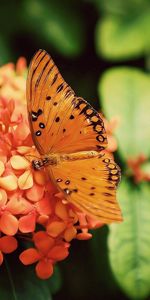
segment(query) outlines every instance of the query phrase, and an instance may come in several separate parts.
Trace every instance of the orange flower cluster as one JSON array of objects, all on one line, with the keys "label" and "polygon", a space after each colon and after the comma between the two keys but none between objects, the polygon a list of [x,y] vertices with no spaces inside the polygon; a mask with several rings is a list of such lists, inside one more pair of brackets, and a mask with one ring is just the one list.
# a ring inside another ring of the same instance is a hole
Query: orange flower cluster
[{"label": "orange flower cluster", "polygon": [[25,95],[26,72],[27,72],[25,59],[20,58],[16,67],[12,64],[5,65],[0,70],[0,265],[3,261],[3,255],[15,251],[18,246],[21,239],[30,240],[33,246],[25,250],[19,256],[20,261],[25,265],[36,263],[36,275],[44,280],[53,274],[53,267],[56,262],[65,259],[68,255],[71,240],[75,238],[80,240],[90,239],[93,235],[87,231],[89,229],[102,226],[102,224],[85,215],[66,201],[63,194],[60,193],[52,183],[44,170],[40,171],[34,171],[31,167],[31,163],[27,158],[29,153],[33,152],[34,148],[28,122]]},{"label": "orange flower cluster", "polygon": [[143,181],[150,181],[150,175],[149,171],[147,172],[142,169],[142,166],[147,163],[149,163],[148,159],[144,154],[140,154],[138,157],[134,158],[130,158],[127,160],[127,164],[129,168],[129,175],[133,176],[134,177],[134,181],[135,183],[139,183]]}]

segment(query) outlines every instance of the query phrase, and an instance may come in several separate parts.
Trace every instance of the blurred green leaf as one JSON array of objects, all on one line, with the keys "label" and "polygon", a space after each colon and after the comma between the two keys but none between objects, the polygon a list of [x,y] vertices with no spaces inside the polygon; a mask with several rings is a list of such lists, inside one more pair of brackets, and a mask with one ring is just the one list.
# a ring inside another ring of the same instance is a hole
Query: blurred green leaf
[{"label": "blurred green leaf", "polygon": [[109,15],[103,18],[98,22],[96,30],[96,49],[98,54],[103,55],[106,59],[115,60],[120,60],[132,58],[135,58],[141,55],[149,53],[150,49],[150,37],[149,33],[150,15],[150,7],[143,12],[139,13],[138,15],[126,16],[126,17],[114,15]]},{"label": "blurred green leaf", "polygon": [[148,175],[149,175],[150,178],[150,162],[148,161],[147,163],[147,161],[141,165],[141,170]]},{"label": "blurred green leaf", "polygon": [[150,76],[134,68],[121,67],[109,70],[103,75],[102,79],[99,84],[99,94],[102,101],[103,110],[107,118],[118,117],[119,123],[115,133],[118,140],[119,150],[121,155],[124,160],[130,157],[135,157],[142,153],[146,155],[150,155],[150,141],[149,143],[150,134]]},{"label": "blurred green leaf", "polygon": [[128,0],[124,1],[120,0],[91,0],[92,3],[93,1],[96,5],[97,9],[101,12],[110,13],[114,13],[120,15],[132,15],[138,12],[142,12],[140,11],[143,10],[147,7],[149,6],[149,0]]},{"label": "blurred green leaf", "polygon": [[7,39],[0,34],[0,65],[2,65],[10,61],[12,56],[11,57],[11,52],[9,43],[8,43]]},{"label": "blurred green leaf", "polygon": [[61,275],[59,269],[57,265],[56,264],[54,268],[54,272],[52,276],[53,277],[50,277],[47,281],[47,285],[49,289],[50,293],[54,294],[58,292],[62,285],[62,280]]},{"label": "blurred green leaf", "polygon": [[150,191],[148,183],[143,183],[136,187],[130,186],[128,182],[123,179],[119,189],[119,196],[121,207],[122,207],[124,220],[122,224],[114,224],[109,226],[110,230],[108,243],[109,249],[109,254],[110,262],[112,269],[113,273],[119,284],[127,295],[132,299],[145,299],[149,295],[150,291],[150,233],[149,235],[150,227],[149,217],[150,205]]},{"label": "blurred green leaf", "polygon": [[72,7],[67,0],[62,2],[57,0],[53,1],[42,0],[24,0],[22,12],[25,27],[27,26],[29,31],[34,35],[41,40],[42,39],[50,45],[50,44],[57,49],[57,51],[66,56],[74,56],[79,55],[82,51],[84,47],[85,36],[84,27],[84,23],[80,15],[80,11],[73,9],[73,5]]},{"label": "blurred green leaf", "polygon": [[22,1],[12,0],[8,2],[6,1],[1,1],[0,4],[0,10],[1,14],[0,23],[0,30],[4,35],[9,37],[10,38],[14,33],[14,32],[18,31],[18,28],[20,31],[20,26],[18,26],[19,19],[20,13],[20,2]]},{"label": "blurred green leaf", "polygon": [[51,300],[52,298],[51,294],[56,293],[59,289],[61,284],[60,275],[58,269],[55,270],[53,277],[47,280],[42,280],[37,277],[35,273],[35,266],[24,266],[19,262],[16,254],[12,254],[5,259],[5,263],[1,266],[0,271],[0,299],[5,300],[27,300],[25,299],[32,300],[34,299],[39,300]]}]

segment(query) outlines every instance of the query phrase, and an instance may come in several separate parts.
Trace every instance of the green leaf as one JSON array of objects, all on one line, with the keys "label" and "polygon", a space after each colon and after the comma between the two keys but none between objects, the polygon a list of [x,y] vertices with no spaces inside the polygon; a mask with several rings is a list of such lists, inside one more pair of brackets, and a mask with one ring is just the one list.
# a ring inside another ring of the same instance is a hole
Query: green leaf
[{"label": "green leaf", "polygon": [[54,272],[52,276],[53,277],[51,277],[47,280],[47,284],[49,288],[50,293],[54,294],[58,292],[62,285],[62,280],[61,275],[59,269],[57,265],[56,264],[54,268]]},{"label": "green leaf", "polygon": [[27,300],[25,299],[32,300],[34,299],[39,300],[52,300],[51,294],[57,292],[60,286],[60,276],[57,269],[54,273],[54,277],[47,280],[42,280],[37,277],[35,273],[35,266],[23,266],[18,260],[17,254],[6,255],[5,261],[0,269],[0,299],[5,300]]},{"label": "green leaf", "polygon": [[109,226],[110,230],[108,242],[109,250],[109,258],[113,273],[119,284],[127,295],[132,299],[145,299],[150,293],[150,224],[149,220],[150,204],[150,191],[148,183],[144,183],[137,186],[130,186],[128,182],[123,179],[120,186],[118,195],[119,195],[120,202],[123,212],[124,221],[120,224],[114,224]]},{"label": "green leaf", "polygon": [[41,43],[41,39],[49,45],[52,45],[58,51],[62,54],[66,56],[75,56],[79,55],[82,51],[84,47],[84,39],[85,35],[84,30],[84,24],[80,15],[80,11],[76,11],[72,5],[67,1],[62,2],[57,0],[53,1],[42,0],[24,0],[23,8],[22,11],[25,29],[28,26],[28,30],[34,34]]},{"label": "green leaf", "polygon": [[141,170],[148,175],[149,175],[149,179],[150,177],[150,162],[148,161],[144,162],[141,166]]},{"label": "green leaf", "polygon": [[6,38],[1,35],[0,36],[0,65],[2,65],[9,62],[10,61],[12,57],[11,55],[10,46]]},{"label": "green leaf", "polygon": [[128,14],[128,16],[131,15],[136,14],[134,13],[140,12],[145,9],[149,4],[149,0],[128,0],[124,1],[120,0],[89,0],[93,3],[94,2],[97,8],[100,12],[110,13],[121,15],[123,16]]},{"label": "green leaf", "polygon": [[150,52],[150,37],[149,33],[150,15],[150,10],[148,7],[144,12],[137,14],[139,15],[125,16],[126,17],[115,15],[107,15],[100,20],[97,25],[96,32],[96,49],[98,54],[103,55],[106,59],[113,60],[125,60],[131,58],[135,58],[144,54],[144,55]]},{"label": "green leaf", "polygon": [[118,144],[120,153],[123,159],[131,157],[139,156],[139,154],[143,153],[148,156],[150,153],[150,141],[149,143],[150,134],[150,75],[146,74],[142,72],[137,69],[133,68],[119,67],[121,68],[114,68],[108,71],[103,75],[102,79],[99,84],[99,94],[102,101],[103,110],[107,118],[117,117],[119,119],[119,123],[117,128],[115,132],[118,140]]}]

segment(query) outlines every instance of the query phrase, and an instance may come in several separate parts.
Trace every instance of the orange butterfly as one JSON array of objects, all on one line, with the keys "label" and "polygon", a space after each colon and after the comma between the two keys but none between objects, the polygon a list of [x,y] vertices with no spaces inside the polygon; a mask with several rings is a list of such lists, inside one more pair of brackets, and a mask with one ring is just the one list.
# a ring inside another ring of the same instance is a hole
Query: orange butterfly
[{"label": "orange butterfly", "polygon": [[29,69],[27,81],[27,95],[29,119],[33,140],[37,149],[41,156],[41,160],[33,160],[31,165],[37,170],[45,166],[51,179],[60,191],[64,193],[65,198],[81,210],[90,215],[98,219],[103,223],[110,223],[114,221],[118,222],[122,220],[121,212],[118,204],[116,200],[116,187],[120,177],[120,169],[114,161],[100,152],[107,146],[107,139],[103,121],[98,112],[82,98],[76,97],[74,92],[64,80],[60,74],[51,57],[43,50],[39,50],[32,59]]}]

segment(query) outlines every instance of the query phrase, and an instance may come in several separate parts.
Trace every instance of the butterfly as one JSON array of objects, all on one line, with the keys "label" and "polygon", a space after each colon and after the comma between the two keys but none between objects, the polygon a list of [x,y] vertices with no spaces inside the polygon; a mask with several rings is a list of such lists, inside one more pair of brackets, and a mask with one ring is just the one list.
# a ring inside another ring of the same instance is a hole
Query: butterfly
[{"label": "butterfly", "polygon": [[27,79],[27,103],[30,127],[33,140],[36,147],[40,155],[41,159],[33,160],[32,165],[35,170],[39,170],[45,166],[50,178],[59,190],[64,194],[64,198],[85,213],[99,220],[103,223],[110,223],[114,221],[118,222],[122,221],[121,211],[116,199],[116,190],[117,184],[120,179],[120,170],[116,163],[107,155],[102,153],[107,145],[107,138],[102,117],[96,110],[81,97],[77,97],[69,85],[65,82],[49,54],[43,50],[39,50],[34,56],[30,64]]}]

